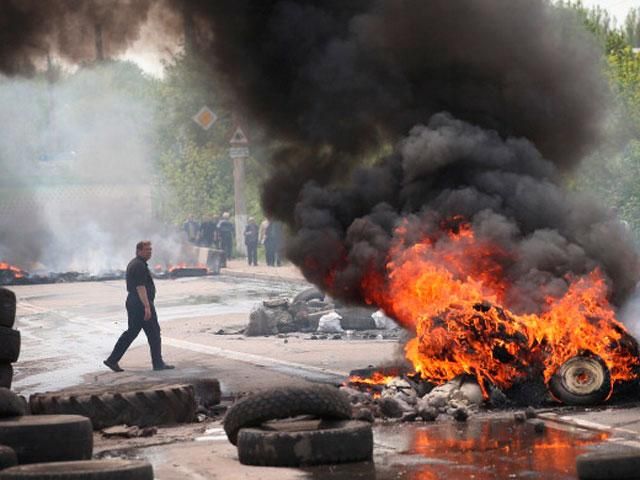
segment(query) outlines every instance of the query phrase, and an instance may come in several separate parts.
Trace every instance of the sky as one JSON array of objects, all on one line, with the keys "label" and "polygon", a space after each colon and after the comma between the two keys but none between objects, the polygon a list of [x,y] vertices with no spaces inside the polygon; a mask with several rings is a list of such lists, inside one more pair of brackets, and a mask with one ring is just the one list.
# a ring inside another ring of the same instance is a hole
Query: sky
[{"label": "sky", "polygon": [[630,9],[640,7],[640,0],[583,0],[583,3],[587,6],[594,6],[598,5],[604,8],[617,19],[618,25],[622,25],[626,16]]}]

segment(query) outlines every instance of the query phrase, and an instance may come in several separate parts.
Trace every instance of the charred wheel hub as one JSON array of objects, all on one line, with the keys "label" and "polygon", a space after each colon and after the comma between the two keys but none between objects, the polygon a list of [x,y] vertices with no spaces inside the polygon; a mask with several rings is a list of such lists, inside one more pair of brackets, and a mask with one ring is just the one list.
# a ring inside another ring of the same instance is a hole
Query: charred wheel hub
[{"label": "charred wheel hub", "polygon": [[549,388],[555,397],[565,403],[572,405],[583,405],[597,403],[606,399],[611,389],[611,382],[609,370],[601,359],[595,356],[577,356],[571,358],[561,365],[550,381]]}]

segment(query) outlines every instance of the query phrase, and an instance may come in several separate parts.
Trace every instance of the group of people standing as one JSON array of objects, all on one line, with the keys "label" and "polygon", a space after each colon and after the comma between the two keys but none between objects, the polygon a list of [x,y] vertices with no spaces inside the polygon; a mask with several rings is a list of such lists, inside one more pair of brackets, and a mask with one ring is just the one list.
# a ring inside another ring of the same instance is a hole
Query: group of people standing
[{"label": "group of people standing", "polygon": [[229,212],[224,212],[221,217],[206,217],[203,221],[199,222],[195,220],[193,215],[189,215],[183,225],[183,229],[187,236],[188,241],[192,243],[203,247],[220,249],[224,251],[227,259],[232,257],[234,226],[230,219]]},{"label": "group of people standing", "polygon": [[[189,215],[183,225],[183,229],[191,243],[204,247],[224,250],[226,259],[233,258],[233,244],[235,227],[231,220],[228,212],[224,212],[221,217],[209,217],[199,222],[194,219],[193,215]],[[264,245],[267,266],[280,266],[282,262],[281,252],[283,245],[283,238],[282,225],[278,222],[266,219],[258,226],[254,217],[249,217],[244,233],[244,243],[247,249],[247,260],[249,265],[258,265],[257,251],[259,245]]]}]

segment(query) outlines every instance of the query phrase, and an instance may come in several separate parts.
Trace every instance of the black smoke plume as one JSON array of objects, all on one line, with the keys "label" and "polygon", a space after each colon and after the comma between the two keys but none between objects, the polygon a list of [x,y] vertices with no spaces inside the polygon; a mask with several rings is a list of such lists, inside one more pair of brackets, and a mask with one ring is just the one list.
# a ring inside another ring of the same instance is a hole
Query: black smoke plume
[{"label": "black smoke plume", "polygon": [[[545,293],[562,294],[568,274],[582,275],[599,265],[611,283],[612,300],[620,305],[637,283],[639,262],[630,238],[612,213],[564,189],[564,176],[600,141],[607,103],[606,82],[601,76],[600,54],[572,16],[543,0],[322,0],[166,0],[165,7],[184,16],[187,44],[225,78],[238,103],[277,146],[271,159],[272,173],[264,185],[262,201],[267,214],[288,224],[291,235],[287,253],[310,280],[344,299],[361,302],[360,282],[367,269],[383,270],[394,229],[402,219],[410,219],[410,233],[427,234],[452,215],[464,215],[480,235],[501,245],[516,260],[504,268],[514,287],[509,302],[518,309],[535,311]],[[61,33],[70,19],[86,19],[92,30],[97,22],[108,36],[118,32],[121,47],[136,36],[150,2],[91,2],[87,1],[41,2],[3,1],[0,13],[0,70],[11,73],[25,69],[33,52],[51,41],[69,58],[82,57]],[[96,22],[94,12],[122,12],[112,22],[106,13]]]}]

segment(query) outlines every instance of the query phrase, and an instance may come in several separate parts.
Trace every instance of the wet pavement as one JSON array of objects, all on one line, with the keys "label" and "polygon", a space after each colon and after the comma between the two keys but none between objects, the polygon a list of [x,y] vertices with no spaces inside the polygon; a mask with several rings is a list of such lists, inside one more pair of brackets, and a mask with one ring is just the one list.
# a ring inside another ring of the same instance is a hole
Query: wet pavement
[{"label": "wet pavement", "polygon": [[[124,281],[116,281],[12,287],[18,297],[18,319],[15,326],[22,332],[22,352],[15,369],[14,390],[25,396],[36,391],[57,390],[75,385],[104,385],[153,379],[170,380],[199,375],[219,378],[225,397],[258,388],[309,382],[340,383],[352,369],[395,362],[401,347],[397,340],[310,340],[308,334],[293,334],[283,337],[245,337],[239,332],[246,326],[251,308],[266,298],[292,295],[308,287],[297,273],[263,267],[265,274],[241,265],[220,276],[157,281],[159,318],[162,326],[165,357],[178,367],[174,371],[152,372],[145,338],[142,333],[120,363],[127,370],[121,374],[111,373],[101,363],[126,325]],[[378,479],[382,480],[497,479],[519,478],[561,480],[575,478],[575,456],[596,446],[640,448],[640,405],[633,397],[627,404],[586,408],[557,408],[537,412],[546,427],[537,433],[533,422],[515,423],[512,412],[478,414],[464,424],[449,420],[432,423],[376,424],[374,428],[374,461],[299,469],[240,466],[235,447],[228,442],[222,430],[220,420],[160,429],[158,434],[146,440],[105,440],[96,432],[94,454],[144,458],[152,462],[158,480],[209,479]]]}]

